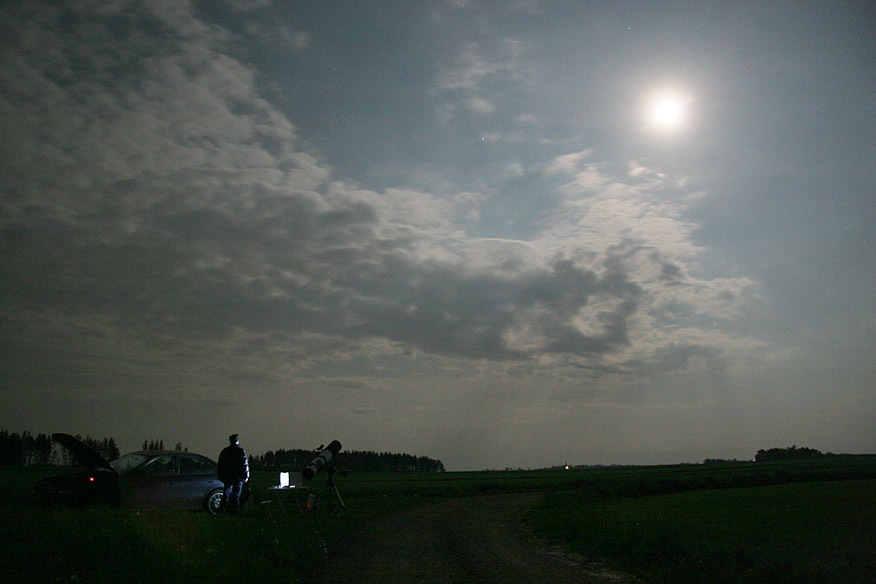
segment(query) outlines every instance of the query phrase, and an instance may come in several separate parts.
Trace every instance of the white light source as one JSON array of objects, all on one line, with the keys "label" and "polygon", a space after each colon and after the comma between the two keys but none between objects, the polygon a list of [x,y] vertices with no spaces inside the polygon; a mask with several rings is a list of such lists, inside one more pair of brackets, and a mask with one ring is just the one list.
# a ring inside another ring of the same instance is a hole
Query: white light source
[{"label": "white light source", "polygon": [[652,130],[663,132],[677,131],[686,125],[692,100],[691,96],[676,90],[663,90],[652,94],[648,102],[645,115],[647,123]]},{"label": "white light source", "polygon": [[280,475],[280,479],[279,486],[282,488],[289,487],[289,472],[281,472]]}]

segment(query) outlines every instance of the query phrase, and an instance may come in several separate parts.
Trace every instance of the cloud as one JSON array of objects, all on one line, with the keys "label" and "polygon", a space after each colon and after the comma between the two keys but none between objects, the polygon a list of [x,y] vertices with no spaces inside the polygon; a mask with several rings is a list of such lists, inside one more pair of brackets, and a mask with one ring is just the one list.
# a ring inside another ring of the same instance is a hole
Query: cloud
[{"label": "cloud", "polygon": [[487,115],[494,113],[496,109],[495,105],[486,99],[479,97],[473,97],[468,102],[468,109],[475,114]]},{"label": "cloud", "polygon": [[249,11],[267,7],[272,4],[272,0],[224,0],[227,4],[240,11]]},{"label": "cloud", "polygon": [[556,157],[546,168],[544,172],[548,175],[566,174],[570,175],[578,171],[582,161],[590,157],[593,152],[591,148],[583,151],[566,154]]},{"label": "cloud", "polygon": [[435,83],[434,92],[444,100],[440,110],[446,118],[463,110],[478,115],[489,115],[495,113],[499,108],[498,102],[502,100],[509,87],[515,87],[525,83],[527,68],[524,61],[525,45],[519,41],[507,39],[490,48],[493,56],[485,56],[485,49],[477,43],[466,43],[460,49],[453,64],[443,67]]},{"label": "cloud", "polygon": [[285,54],[302,52],[310,48],[311,38],[307,32],[291,28],[281,22],[266,23],[253,21],[247,24],[246,31],[248,35],[270,49]]},{"label": "cloud", "polygon": [[[639,165],[627,182],[608,176],[588,151],[567,153],[546,164],[542,174],[566,180],[555,192],[561,205],[529,242],[474,237],[457,226],[476,217],[484,196],[465,192],[448,197],[410,189],[371,190],[335,176],[326,163],[307,149],[291,120],[259,95],[253,73],[223,52],[222,33],[202,26],[189,13],[133,4],[111,15],[71,4],[88,27],[68,28],[49,15],[65,8],[45,7],[43,19],[25,26],[23,13],[7,7],[15,31],[2,60],[0,115],[4,123],[2,233],[2,285],[4,330],[15,330],[19,343],[57,363],[47,348],[95,362],[137,354],[144,371],[207,369],[217,379],[232,372],[281,377],[301,374],[324,363],[363,358],[371,363],[411,352],[442,358],[536,367],[547,362],[600,372],[652,372],[686,366],[694,356],[717,358],[721,344],[747,345],[723,332],[721,325],[740,308],[752,283],[742,278],[709,280],[695,277],[698,248],[672,185]],[[518,81],[517,45],[509,44],[500,63],[483,59],[476,44],[465,47],[455,68],[446,70],[438,87],[451,96],[478,103],[482,114],[492,113],[488,96],[499,83]]]},{"label": "cloud", "polygon": [[[738,338],[723,331],[756,294],[756,282],[746,277],[706,278],[698,262],[706,251],[691,238],[696,226],[684,219],[690,195],[678,187],[678,183],[651,171],[638,163],[630,163],[637,170],[625,181],[607,175],[600,164],[587,161],[593,154],[588,150],[559,156],[545,166],[545,176],[566,176],[566,182],[556,189],[565,198],[546,228],[533,242],[536,247],[573,260],[579,267],[592,269],[596,274],[607,274],[609,269],[637,287],[636,308],[623,320],[627,343],[599,360],[602,366],[627,368],[630,372],[655,372],[655,368],[643,365],[647,362],[666,362],[667,351],[703,351],[719,355],[724,347],[736,351],[749,351],[763,345],[754,339]],[[600,307],[603,302],[618,303],[619,297],[595,298],[575,316],[581,330],[600,320]]]}]

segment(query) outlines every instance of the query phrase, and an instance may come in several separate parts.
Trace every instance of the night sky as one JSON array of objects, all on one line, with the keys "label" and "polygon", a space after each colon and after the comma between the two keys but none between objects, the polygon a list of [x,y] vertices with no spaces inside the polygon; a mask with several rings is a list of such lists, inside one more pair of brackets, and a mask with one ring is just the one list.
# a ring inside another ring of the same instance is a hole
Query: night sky
[{"label": "night sky", "polygon": [[0,4],[0,429],[115,436],[123,453],[155,438],[215,457],[234,431],[250,454],[281,448],[312,448],[337,438],[346,449],[403,452],[440,458],[449,470],[583,464],[700,462],[705,458],[752,458],[758,449],[795,445],[835,452],[876,452],[876,13],[868,2],[685,2],[252,0],[30,1]]}]

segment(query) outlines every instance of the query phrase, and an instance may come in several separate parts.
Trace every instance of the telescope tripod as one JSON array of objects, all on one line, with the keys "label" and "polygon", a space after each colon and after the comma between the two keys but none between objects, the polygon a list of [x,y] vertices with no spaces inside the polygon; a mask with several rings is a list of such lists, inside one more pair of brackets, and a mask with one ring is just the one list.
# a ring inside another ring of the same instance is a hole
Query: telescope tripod
[{"label": "telescope tripod", "polygon": [[328,492],[329,494],[329,500],[328,505],[331,510],[333,507],[333,499],[331,496],[331,491],[333,491],[342,509],[346,511],[346,507],[333,479],[336,469],[330,466],[327,470],[328,477],[325,485],[322,491],[317,498],[315,502],[315,506],[318,506],[324,495]]}]

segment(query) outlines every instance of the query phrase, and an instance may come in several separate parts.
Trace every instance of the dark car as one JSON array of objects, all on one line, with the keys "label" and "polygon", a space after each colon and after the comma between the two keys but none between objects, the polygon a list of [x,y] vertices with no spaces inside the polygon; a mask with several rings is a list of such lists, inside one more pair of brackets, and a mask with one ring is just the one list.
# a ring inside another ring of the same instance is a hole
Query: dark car
[{"label": "dark car", "polygon": [[58,433],[53,435],[53,439],[71,451],[86,470],[49,477],[34,484],[34,493],[38,500],[55,503],[83,505],[94,504],[106,504],[110,505],[131,504],[142,507],[157,507],[205,509],[211,513],[218,512],[222,498],[222,484],[218,479],[216,463],[211,459],[195,453],[172,451],[143,451],[127,454],[109,463],[93,449],[73,436]]}]

